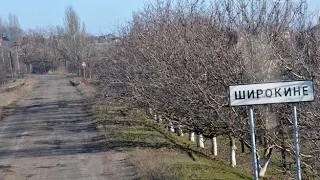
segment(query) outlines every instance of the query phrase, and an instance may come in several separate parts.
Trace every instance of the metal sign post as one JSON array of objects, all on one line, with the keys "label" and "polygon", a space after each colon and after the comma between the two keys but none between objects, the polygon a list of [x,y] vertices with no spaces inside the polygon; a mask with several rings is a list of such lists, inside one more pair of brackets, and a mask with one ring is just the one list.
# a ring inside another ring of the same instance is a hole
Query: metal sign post
[{"label": "metal sign post", "polygon": [[300,158],[299,153],[298,127],[297,118],[296,102],[310,102],[314,100],[314,92],[313,81],[293,81],[289,82],[281,82],[269,83],[255,84],[235,85],[229,86],[229,102],[230,106],[248,106],[248,111],[250,123],[251,143],[252,158],[254,174],[254,179],[258,180],[259,173],[258,175],[259,168],[258,165],[257,154],[255,144],[254,119],[253,118],[253,109],[252,105],[264,104],[285,103],[292,103],[292,118],[294,125],[294,136],[296,167],[297,175],[296,179],[301,180]]},{"label": "metal sign post", "polygon": [[254,122],[253,111],[253,106],[249,105],[248,107],[247,105],[248,110],[250,125],[251,144],[252,158],[253,167],[254,175],[254,179],[257,180],[258,180],[258,165],[256,153],[255,138]]},{"label": "metal sign post", "polygon": [[296,167],[296,178],[297,180],[301,180],[301,176],[300,161],[299,145],[298,132],[298,128],[297,115],[296,104],[294,103],[292,103],[292,116],[294,132],[294,137],[295,151]]}]

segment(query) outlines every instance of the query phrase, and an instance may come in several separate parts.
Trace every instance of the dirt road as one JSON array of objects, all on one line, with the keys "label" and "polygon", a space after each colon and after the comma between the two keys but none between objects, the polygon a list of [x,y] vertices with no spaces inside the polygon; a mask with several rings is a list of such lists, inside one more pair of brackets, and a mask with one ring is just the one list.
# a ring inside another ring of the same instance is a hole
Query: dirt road
[{"label": "dirt road", "polygon": [[17,107],[6,110],[4,119],[0,121],[0,180],[41,179],[41,180],[52,179],[82,179],[86,180],[117,179],[137,179],[134,169],[125,162],[126,156],[127,155],[102,147],[103,138],[90,122],[91,115],[89,110],[89,106],[80,94],[69,82],[70,79],[60,75],[43,75],[35,77],[39,79],[39,83],[29,95],[17,103]]}]

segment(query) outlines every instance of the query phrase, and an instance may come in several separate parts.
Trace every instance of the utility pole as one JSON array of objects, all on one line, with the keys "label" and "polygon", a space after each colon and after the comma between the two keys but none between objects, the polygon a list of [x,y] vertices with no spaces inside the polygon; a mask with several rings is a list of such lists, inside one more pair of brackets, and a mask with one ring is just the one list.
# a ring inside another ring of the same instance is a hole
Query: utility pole
[{"label": "utility pole", "polygon": [[13,45],[13,46],[17,47],[15,48],[16,50],[16,54],[17,66],[18,76],[20,76],[20,67],[19,56],[18,49],[19,45],[17,41],[15,41]]},{"label": "utility pole", "polygon": [[12,57],[12,53],[10,49],[9,56],[10,61],[9,59],[10,63],[11,73],[12,79],[14,79],[13,64]]}]

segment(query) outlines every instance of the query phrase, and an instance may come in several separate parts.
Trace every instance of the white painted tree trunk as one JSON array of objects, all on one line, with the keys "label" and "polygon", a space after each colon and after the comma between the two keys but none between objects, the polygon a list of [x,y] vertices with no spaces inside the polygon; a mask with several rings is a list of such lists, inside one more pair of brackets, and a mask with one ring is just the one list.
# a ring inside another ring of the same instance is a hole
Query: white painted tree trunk
[{"label": "white painted tree trunk", "polygon": [[169,131],[171,132],[175,132],[173,125],[170,119],[169,122]]},{"label": "white painted tree trunk", "polygon": [[197,134],[196,138],[198,139],[196,139],[197,147],[204,148],[204,139],[202,134]]},{"label": "white painted tree trunk", "polygon": [[179,125],[178,124],[177,131],[177,135],[180,136],[184,136],[183,132],[181,127],[183,126]]},{"label": "white painted tree trunk", "polygon": [[158,121],[161,125],[163,122],[163,120],[161,115],[159,115],[158,117]]},{"label": "white painted tree trunk", "polygon": [[153,109],[151,108],[149,108],[149,115],[152,116],[153,116]]},{"label": "white painted tree trunk", "polygon": [[212,149],[212,154],[215,156],[217,156],[217,141],[216,137],[214,137],[211,139]]},{"label": "white painted tree trunk", "polygon": [[265,152],[264,157],[263,155],[263,159],[259,160],[259,177],[264,177],[267,169],[268,167],[269,161],[270,163],[270,158],[272,153],[273,147],[269,147]]},{"label": "white painted tree trunk", "polygon": [[236,149],[237,149],[236,147],[234,138],[230,138],[230,163],[232,167],[235,167],[236,165]]},{"label": "white painted tree trunk", "polygon": [[266,159],[264,159],[263,164],[260,168],[259,175],[259,177],[264,177],[269,163],[270,162],[270,158]]},{"label": "white painted tree trunk", "polygon": [[154,113],[153,119],[156,121],[158,120],[158,116],[157,113]]},{"label": "white painted tree trunk", "polygon": [[195,140],[195,133],[191,131],[189,133],[189,141],[194,142]]}]

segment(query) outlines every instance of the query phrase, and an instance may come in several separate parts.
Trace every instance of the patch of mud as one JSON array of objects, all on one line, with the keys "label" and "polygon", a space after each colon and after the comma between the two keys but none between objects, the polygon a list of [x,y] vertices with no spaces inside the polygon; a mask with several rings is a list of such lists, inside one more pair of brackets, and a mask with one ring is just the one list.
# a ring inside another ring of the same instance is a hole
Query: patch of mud
[{"label": "patch of mud", "polygon": [[40,166],[36,168],[50,169],[56,167],[54,166]]},{"label": "patch of mud", "polygon": [[36,175],[34,174],[30,174],[24,177],[28,178],[27,179],[32,177]]},{"label": "patch of mud", "polygon": [[39,140],[41,141],[36,141],[33,143],[37,144],[41,144],[56,145],[60,145],[66,142],[62,140]]},{"label": "patch of mud", "polygon": [[9,169],[13,167],[10,165],[0,165],[0,169]]}]

